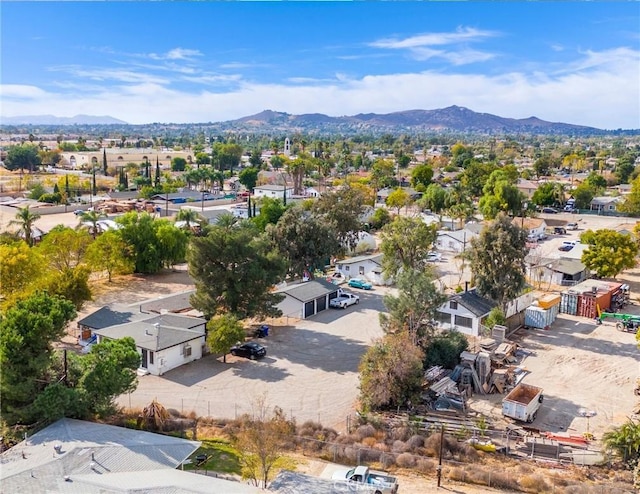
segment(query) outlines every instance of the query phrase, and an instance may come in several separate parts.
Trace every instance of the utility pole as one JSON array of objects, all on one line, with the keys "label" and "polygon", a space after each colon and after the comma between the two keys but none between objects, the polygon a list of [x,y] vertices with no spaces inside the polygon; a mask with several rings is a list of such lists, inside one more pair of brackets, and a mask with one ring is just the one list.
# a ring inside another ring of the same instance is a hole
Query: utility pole
[{"label": "utility pole", "polygon": [[439,461],[437,469],[437,486],[439,489],[441,485],[442,467],[443,446],[444,442],[444,425],[442,425],[441,428],[441,435],[439,453]]}]

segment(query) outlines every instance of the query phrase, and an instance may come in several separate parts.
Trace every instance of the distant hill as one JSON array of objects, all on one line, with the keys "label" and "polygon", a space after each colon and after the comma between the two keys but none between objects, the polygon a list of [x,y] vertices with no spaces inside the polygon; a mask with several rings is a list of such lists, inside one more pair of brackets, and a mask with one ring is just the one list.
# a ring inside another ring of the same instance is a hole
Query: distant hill
[{"label": "distant hill", "polygon": [[59,117],[52,115],[36,115],[32,116],[26,116],[4,117],[0,118],[0,124],[5,125],[109,125],[114,124],[126,126],[127,122],[108,116],[77,115],[72,117]]},{"label": "distant hill", "polygon": [[336,130],[346,127],[356,127],[362,130],[382,131],[386,128],[390,131],[397,131],[404,128],[409,130],[471,132],[489,133],[504,132],[548,133],[557,134],[590,132],[602,130],[596,128],[571,124],[548,122],[533,116],[525,119],[506,118],[486,113],[478,113],[463,107],[451,106],[446,108],[433,110],[410,110],[384,114],[367,113],[350,116],[332,117],[319,113],[295,115],[270,110],[266,110],[254,115],[226,122],[227,127],[277,127],[283,129],[299,129],[320,128],[327,130],[332,127]]}]

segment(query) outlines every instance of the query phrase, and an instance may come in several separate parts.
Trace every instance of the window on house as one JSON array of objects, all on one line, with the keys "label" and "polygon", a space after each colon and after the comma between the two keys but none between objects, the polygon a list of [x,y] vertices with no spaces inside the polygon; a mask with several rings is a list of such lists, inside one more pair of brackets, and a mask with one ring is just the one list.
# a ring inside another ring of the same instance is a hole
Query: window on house
[{"label": "window on house", "polygon": [[154,364],[154,352],[150,351],[148,354],[149,356],[149,364]]},{"label": "window on house", "polygon": [[440,311],[436,311],[435,318],[438,322],[450,324],[451,322],[451,314],[444,312]]},{"label": "window on house", "polygon": [[349,266],[347,265],[343,267],[344,271],[348,271],[347,272],[349,271]]},{"label": "window on house", "polygon": [[472,319],[467,317],[456,315],[454,320],[456,326],[464,327],[468,328],[472,328]]},{"label": "window on house", "polygon": [[449,306],[449,308],[453,310],[457,310],[458,308],[458,302],[456,301],[450,301]]},{"label": "window on house", "polygon": [[364,275],[365,273],[365,271],[364,266],[359,266],[359,275]]},{"label": "window on house", "polygon": [[191,349],[190,345],[185,345],[183,348],[183,355],[186,359],[186,357],[190,357],[192,353],[192,349]]}]

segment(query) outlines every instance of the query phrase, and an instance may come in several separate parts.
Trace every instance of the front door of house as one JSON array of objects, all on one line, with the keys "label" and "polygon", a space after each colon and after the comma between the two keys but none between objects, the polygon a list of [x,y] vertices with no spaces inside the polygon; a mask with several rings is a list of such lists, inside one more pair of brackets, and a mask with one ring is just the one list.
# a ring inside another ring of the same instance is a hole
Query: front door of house
[{"label": "front door of house", "polygon": [[141,366],[141,367],[146,369],[147,368],[148,356],[148,352],[146,349],[142,349]]}]

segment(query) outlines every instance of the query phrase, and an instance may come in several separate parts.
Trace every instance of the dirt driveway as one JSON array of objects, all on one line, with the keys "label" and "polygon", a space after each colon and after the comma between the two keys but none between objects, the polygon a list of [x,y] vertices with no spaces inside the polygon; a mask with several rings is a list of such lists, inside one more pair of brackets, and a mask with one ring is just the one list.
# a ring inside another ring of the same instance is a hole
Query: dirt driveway
[{"label": "dirt driveway", "polygon": [[126,407],[145,407],[155,398],[165,406],[187,413],[193,410],[200,416],[231,418],[251,411],[257,397],[265,393],[268,405],[281,407],[287,415],[295,417],[299,423],[309,420],[320,421],[323,425],[341,430],[345,429],[347,416],[353,412],[358,393],[358,365],[361,357],[373,339],[382,336],[377,314],[384,309],[381,298],[387,289],[380,288],[372,291],[360,292],[361,302],[344,310],[330,309],[308,320],[287,326],[272,326],[269,336],[259,341],[267,348],[267,357],[259,361],[252,361],[228,355],[226,364],[215,356],[209,356],[171,371],[160,377],[150,375],[141,377],[136,392],[120,397],[119,403]]},{"label": "dirt driveway", "polygon": [[[624,424],[638,400],[633,391],[639,370],[640,356],[634,334],[617,331],[614,322],[606,321],[600,326],[582,317],[561,314],[549,330],[529,329],[520,329],[512,338],[531,353],[521,364],[530,373],[523,379],[526,383],[542,387],[544,391],[544,401],[532,426],[547,431],[580,434],[590,431],[598,439],[613,426]],[[473,408],[489,414],[498,422],[502,421],[501,414],[502,395],[491,395],[487,398],[475,395]],[[597,413],[588,420],[580,415],[580,408]]]}]

